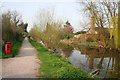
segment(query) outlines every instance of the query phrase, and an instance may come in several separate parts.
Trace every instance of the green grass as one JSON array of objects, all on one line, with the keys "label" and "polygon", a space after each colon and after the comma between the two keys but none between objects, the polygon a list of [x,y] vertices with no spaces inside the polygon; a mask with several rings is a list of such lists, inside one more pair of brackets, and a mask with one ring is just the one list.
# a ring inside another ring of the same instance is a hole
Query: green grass
[{"label": "green grass", "polygon": [[38,77],[41,78],[53,78],[51,79],[55,78],[60,79],[62,78],[62,80],[66,79],[70,79],[74,80],[75,78],[75,80],[80,79],[84,79],[89,80],[87,79],[92,79],[94,78],[90,78],[88,75],[88,72],[87,72],[83,70],[82,70],[78,67],[73,66],[68,60],[68,59],[64,57],[59,54],[51,53],[53,52],[47,51],[49,50],[41,45],[41,44],[34,41],[30,39],[29,41],[32,45],[32,46],[36,48],[38,52],[37,57],[39,58],[42,63],[40,64],[39,73],[40,73]]},{"label": "green grass", "polygon": [[13,56],[17,55],[22,44],[22,42],[24,38],[19,39],[21,40],[15,42],[11,42],[11,53],[6,53],[5,55],[5,45],[2,46],[2,56],[3,60],[5,58],[15,57]]}]

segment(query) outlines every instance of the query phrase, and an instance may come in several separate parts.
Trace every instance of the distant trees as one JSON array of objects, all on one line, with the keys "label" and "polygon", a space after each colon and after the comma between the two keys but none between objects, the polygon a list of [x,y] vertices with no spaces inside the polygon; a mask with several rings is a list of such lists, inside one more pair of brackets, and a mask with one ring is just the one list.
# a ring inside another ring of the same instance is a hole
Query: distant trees
[{"label": "distant trees", "polygon": [[7,12],[2,14],[2,39],[4,42],[7,41],[17,41],[23,36],[24,28],[23,30],[23,25],[19,25],[23,23],[20,15],[15,11],[7,11]]}]

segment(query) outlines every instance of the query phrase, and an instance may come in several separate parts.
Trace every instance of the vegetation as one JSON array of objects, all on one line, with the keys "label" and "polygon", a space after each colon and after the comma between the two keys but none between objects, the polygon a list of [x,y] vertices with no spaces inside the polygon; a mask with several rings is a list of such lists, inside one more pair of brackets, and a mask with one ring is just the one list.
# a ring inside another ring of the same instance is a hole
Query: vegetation
[{"label": "vegetation", "polygon": [[[27,28],[28,24],[23,22],[22,23],[21,15],[18,15],[20,14],[16,11],[9,11],[2,13],[2,20],[1,18],[2,22],[2,29],[1,27],[2,31],[2,39],[1,43],[2,41],[1,47],[2,45],[2,58],[6,58],[13,57],[16,55],[17,55],[18,52],[21,46],[23,39],[24,32],[25,33],[27,33]],[[11,42],[11,53],[7,54],[5,54],[5,42]]]},{"label": "vegetation", "polygon": [[116,49],[120,48],[120,36],[119,38],[120,30],[119,32],[120,27],[119,20],[120,18],[117,18],[120,17],[120,16],[117,16],[120,14],[119,11],[120,6],[119,8],[120,1],[119,3],[119,1],[117,2],[109,2],[105,0],[105,1],[100,2],[102,3],[91,2],[87,2],[87,1],[82,3],[84,7],[83,6],[83,11],[87,13],[87,14],[90,13],[89,16],[89,18],[93,16],[94,17],[96,21],[95,22],[97,28],[98,26],[99,30],[99,35],[104,34],[105,37],[109,35],[106,35],[106,31],[104,31],[104,28],[109,26],[110,32],[110,36],[112,45],[115,50],[116,47]]},{"label": "vegetation", "polygon": [[73,33],[74,29],[73,28],[69,22],[68,20],[64,26],[64,27],[63,31],[69,34],[69,33]]},{"label": "vegetation", "polygon": [[85,7],[83,7],[83,11],[86,13],[83,13],[88,15],[89,12],[89,14],[90,19],[93,15],[94,17],[96,21],[95,20],[96,27],[99,27],[104,28],[105,26],[109,26],[109,22],[111,17],[115,17],[117,15],[118,11],[118,7],[117,2],[109,2],[105,0],[106,1],[102,1],[101,3],[94,2],[90,2],[88,1],[80,3]]},{"label": "vegetation", "polygon": [[3,43],[2,50],[2,58],[5,59],[3,58],[8,58],[13,57],[18,54],[20,48],[22,44],[22,42],[24,38],[21,38],[19,41],[11,42],[11,53],[6,53],[5,55],[5,45]]},{"label": "vegetation", "polygon": [[87,42],[94,42],[93,38],[89,38],[88,37]]},{"label": "vegetation", "polygon": [[[114,42],[116,48],[118,48],[118,22],[117,24],[118,19],[118,15],[116,16],[111,18],[109,23],[110,35],[110,39],[112,39],[114,35]],[[113,29],[111,29],[111,25],[113,25]]]},{"label": "vegetation", "polygon": [[41,10],[38,16],[38,23],[36,22],[34,26],[30,31],[30,34],[35,41],[42,41],[45,45],[47,48],[57,47],[59,45],[60,41],[60,40],[65,38],[65,36],[63,36],[67,33],[64,31],[63,30],[63,26],[62,28],[63,21],[57,18],[56,17],[54,13],[54,10],[53,10],[46,8],[45,9],[41,9]]},{"label": "vegetation", "polygon": [[25,31],[26,33],[27,25],[23,23],[20,15],[15,11],[8,11],[2,14],[2,39],[3,41],[1,42],[5,43],[6,41],[9,42],[15,41],[19,41],[19,40],[23,35]]},{"label": "vegetation", "polygon": [[81,68],[76,67],[72,65],[71,64],[68,60],[68,59],[63,57],[59,54],[55,54],[49,51],[47,50],[49,49],[44,48],[41,44],[34,41],[30,39],[31,40],[29,40],[32,45],[33,46],[37,49],[38,53],[37,55],[39,59],[40,59],[42,63],[40,64],[39,73],[40,73],[39,78],[60,78],[64,79],[62,78],[69,79],[89,79],[87,78],[91,79],[93,79],[88,76],[88,72],[85,71],[80,69]]},{"label": "vegetation", "polygon": [[64,34],[64,39],[69,39],[74,37],[74,34],[72,33],[68,33],[70,34]]}]

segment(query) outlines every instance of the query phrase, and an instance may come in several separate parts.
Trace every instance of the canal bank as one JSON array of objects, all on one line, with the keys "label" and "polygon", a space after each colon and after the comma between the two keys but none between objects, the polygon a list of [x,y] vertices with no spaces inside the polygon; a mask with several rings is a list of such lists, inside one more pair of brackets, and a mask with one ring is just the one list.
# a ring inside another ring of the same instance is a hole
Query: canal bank
[{"label": "canal bank", "polygon": [[40,74],[39,78],[65,78],[70,79],[75,78],[73,79],[77,78],[82,79],[80,78],[85,79],[94,79],[88,76],[89,74],[88,72],[83,70],[78,67],[76,67],[69,62],[68,58],[66,58],[60,55],[61,54],[56,54],[49,51],[47,51],[49,50],[41,45],[41,44],[34,41],[30,39],[29,41],[32,45],[32,46],[36,48],[38,52],[37,57],[41,60],[42,64],[41,62],[39,70],[39,76]]},{"label": "canal bank", "polygon": [[66,45],[62,46],[59,46],[59,49],[50,50],[53,51],[56,53],[62,52],[60,54],[65,57],[68,58],[69,62],[73,65],[91,73],[92,73],[96,72],[94,73],[99,76],[101,78],[120,78],[120,52],[115,50],[113,50],[102,48],[91,48],[87,46],[79,46],[75,45],[73,46]]}]

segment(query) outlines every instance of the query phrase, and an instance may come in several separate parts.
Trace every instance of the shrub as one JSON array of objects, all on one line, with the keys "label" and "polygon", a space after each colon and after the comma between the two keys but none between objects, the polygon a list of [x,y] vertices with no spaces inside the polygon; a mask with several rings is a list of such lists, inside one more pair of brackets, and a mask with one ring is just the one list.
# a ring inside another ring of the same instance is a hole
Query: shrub
[{"label": "shrub", "polygon": [[64,39],[69,39],[74,37],[74,34],[69,34],[71,33],[67,34],[64,34],[63,40]]},{"label": "shrub", "polygon": [[23,35],[24,30],[26,30],[26,26],[27,27],[26,25],[24,29],[24,23],[22,22],[21,24],[21,16],[19,16],[19,14],[15,11],[7,11],[7,12],[2,14],[2,38],[3,42],[9,41],[10,42],[15,41],[19,41],[20,39]]},{"label": "shrub", "polygon": [[88,38],[87,41],[89,42],[93,42],[95,41],[91,38]]}]

